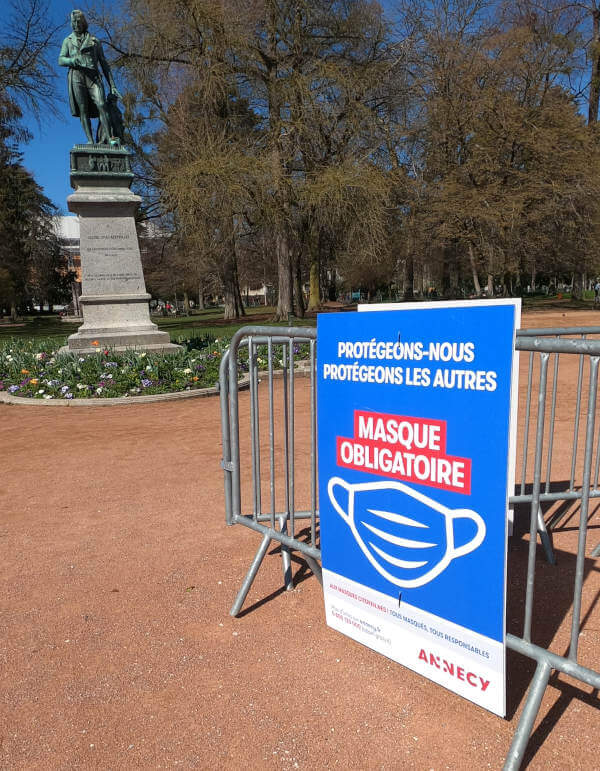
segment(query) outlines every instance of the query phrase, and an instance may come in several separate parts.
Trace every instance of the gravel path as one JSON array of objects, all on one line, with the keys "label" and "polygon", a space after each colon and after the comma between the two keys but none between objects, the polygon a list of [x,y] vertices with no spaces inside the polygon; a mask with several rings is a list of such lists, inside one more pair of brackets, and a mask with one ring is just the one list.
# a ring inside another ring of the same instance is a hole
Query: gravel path
[{"label": "gravel path", "polygon": [[[266,558],[241,618],[233,621],[227,612],[259,542],[256,533],[224,525],[218,402],[217,398],[120,407],[40,410],[0,403],[1,484],[0,489],[1,604],[0,614],[0,767],[8,769],[140,768],[293,769],[500,769],[515,728],[532,665],[520,656],[509,654],[509,720],[501,720],[325,627],[321,587],[299,559],[294,565],[301,579],[292,593],[281,592],[281,561],[277,555]],[[545,696],[528,757],[531,769],[594,769],[600,722],[598,694],[562,676],[553,678]],[[561,654],[566,648],[576,536],[576,518],[570,518],[554,537],[559,564],[552,569],[540,559],[537,586],[540,602],[534,623],[537,631]],[[600,655],[600,561],[588,558],[586,566],[581,661],[597,668]],[[518,536],[511,540],[508,628],[513,632],[523,592],[527,538]],[[543,313],[524,318],[524,326],[593,324],[600,315],[573,312],[567,315]],[[588,554],[600,538],[600,520],[595,512],[591,521]],[[297,381],[299,403],[308,404],[307,380]],[[243,413],[248,407],[248,393],[240,396]]]}]

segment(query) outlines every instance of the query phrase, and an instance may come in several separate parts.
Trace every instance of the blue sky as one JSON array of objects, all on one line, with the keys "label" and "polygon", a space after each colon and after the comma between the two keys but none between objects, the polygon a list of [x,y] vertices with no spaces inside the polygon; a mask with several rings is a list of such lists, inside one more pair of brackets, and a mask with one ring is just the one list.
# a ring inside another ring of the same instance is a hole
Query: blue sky
[{"label": "blue sky", "polygon": [[[63,100],[58,106],[61,113],[61,118],[44,117],[39,125],[30,115],[25,115],[25,123],[33,135],[32,140],[28,143],[21,145],[20,149],[23,153],[25,166],[34,176],[36,180],[44,189],[46,195],[64,214],[68,214],[66,198],[72,191],[69,182],[69,151],[74,144],[86,141],[79,120],[72,117],[69,109],[66,84],[67,70],[56,65],[58,77],[57,90]],[[81,7],[81,3],[71,0],[51,0],[49,5],[54,24],[64,23],[62,38],[71,32],[68,17],[71,10]],[[57,48],[54,58],[58,59],[59,49]]]}]

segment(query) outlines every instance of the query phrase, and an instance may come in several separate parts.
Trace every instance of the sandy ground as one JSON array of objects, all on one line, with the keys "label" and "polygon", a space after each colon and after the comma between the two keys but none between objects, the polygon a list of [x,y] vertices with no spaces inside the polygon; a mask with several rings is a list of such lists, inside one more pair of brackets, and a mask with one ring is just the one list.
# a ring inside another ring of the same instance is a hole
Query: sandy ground
[{"label": "sandy ground", "polygon": [[[0,767],[8,769],[134,768],[397,769],[500,769],[514,732],[533,667],[528,659],[508,654],[509,714],[507,721],[494,716],[326,627],[320,585],[301,560],[293,561],[299,579],[293,592],[281,590],[281,559],[274,552],[266,558],[240,618],[232,620],[227,612],[260,540],[244,527],[225,527],[218,399],[161,404],[77,409],[0,405],[1,480],[0,493],[1,600],[0,605]],[[600,716],[598,694],[563,675],[551,677],[525,761],[531,769],[597,769]],[[574,509],[553,536],[559,565],[550,568],[539,553],[535,637],[562,654],[567,649],[578,518]],[[600,564],[588,556],[600,538],[600,519],[593,507],[588,540],[580,648],[581,662],[597,669],[600,658]],[[519,634],[528,537],[517,534],[510,542],[508,629]],[[523,327],[595,324],[600,316],[587,311],[526,316]],[[575,371],[565,370],[560,379],[572,388]],[[299,405],[307,398],[307,388],[299,383]],[[247,394],[241,397],[242,412],[247,411]]]}]

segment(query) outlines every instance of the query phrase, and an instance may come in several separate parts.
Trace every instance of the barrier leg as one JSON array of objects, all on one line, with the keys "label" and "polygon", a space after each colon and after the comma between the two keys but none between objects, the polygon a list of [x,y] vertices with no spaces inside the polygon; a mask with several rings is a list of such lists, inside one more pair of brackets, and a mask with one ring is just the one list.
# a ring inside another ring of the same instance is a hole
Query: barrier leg
[{"label": "barrier leg", "polygon": [[600,557],[600,543],[599,543],[592,552],[591,555],[593,557]]},{"label": "barrier leg", "polygon": [[271,540],[270,535],[265,535],[258,550],[230,611],[230,615],[234,617],[237,616],[245,600],[249,590],[254,580],[267,551]]},{"label": "barrier leg", "polygon": [[542,513],[541,507],[538,507],[538,530],[545,553],[547,562],[551,565],[555,565],[556,563],[552,545]]},{"label": "barrier leg", "polygon": [[313,573],[316,577],[320,584],[323,585],[322,571],[321,567],[316,560],[311,557],[307,555],[303,555],[304,559]]},{"label": "barrier leg", "polygon": [[548,683],[552,667],[547,661],[539,661],[536,670],[523,711],[518,724],[504,767],[504,771],[518,771],[521,765],[527,744],[529,740],[537,714],[538,714],[542,698]]},{"label": "barrier leg", "polygon": [[[280,545],[281,549],[283,573],[284,584],[286,591],[292,591],[294,587],[292,572],[290,549],[282,543]],[[287,535],[287,515],[278,517],[281,532]]]}]

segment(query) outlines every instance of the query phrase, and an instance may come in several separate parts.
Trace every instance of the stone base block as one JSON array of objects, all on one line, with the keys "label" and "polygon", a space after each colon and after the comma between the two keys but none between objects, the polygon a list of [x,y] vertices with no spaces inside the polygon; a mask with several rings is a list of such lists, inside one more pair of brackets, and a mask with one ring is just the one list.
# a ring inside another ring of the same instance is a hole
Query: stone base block
[{"label": "stone base block", "polygon": [[[137,351],[154,352],[158,352],[166,354],[175,353],[181,350],[181,346],[170,343],[164,344],[128,345],[118,345],[110,344],[110,349],[115,352],[122,352],[134,349]],[[102,346],[91,347],[87,348],[72,348],[67,345],[62,347],[58,351],[59,354],[70,353],[81,355],[97,354],[98,350],[103,350]]]},{"label": "stone base block", "polygon": [[67,346],[61,348],[59,352],[68,352],[80,354],[89,354],[107,348],[117,351],[132,349],[150,351],[159,351],[167,353],[172,353],[182,350],[181,346],[171,343],[168,332],[162,332],[153,324],[136,327],[130,326],[119,328],[91,328],[84,324],[77,332],[69,336]]},{"label": "stone base block", "polygon": [[149,295],[145,294],[135,295],[107,295],[101,296],[81,295],[80,300],[84,313],[84,322],[75,333],[68,337],[68,344],[60,351],[81,354],[92,354],[99,349],[108,348],[118,351],[132,349],[170,353],[181,350],[181,346],[171,343],[169,333],[160,330],[149,318],[148,303]]}]

